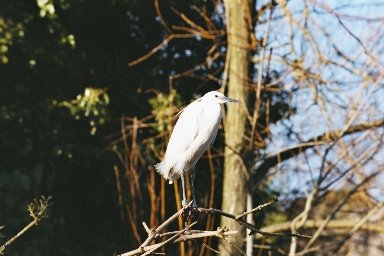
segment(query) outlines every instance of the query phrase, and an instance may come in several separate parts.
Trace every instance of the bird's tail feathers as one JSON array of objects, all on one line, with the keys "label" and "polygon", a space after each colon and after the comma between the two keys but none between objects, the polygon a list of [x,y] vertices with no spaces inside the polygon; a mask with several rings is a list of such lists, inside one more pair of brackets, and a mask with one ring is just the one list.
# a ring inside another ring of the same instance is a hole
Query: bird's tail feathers
[{"label": "bird's tail feathers", "polygon": [[169,168],[168,167],[165,160],[162,161],[154,165],[156,171],[167,179],[168,177]]},{"label": "bird's tail feathers", "polygon": [[166,159],[162,159],[164,160],[159,163],[158,163],[154,166],[157,172],[161,175],[166,179],[169,180],[169,184],[172,184],[174,180],[178,179],[182,173],[183,172],[180,172],[176,171],[174,167],[175,163],[171,163]]},{"label": "bird's tail feathers", "polygon": [[170,175],[170,172],[172,167],[167,163],[166,159],[165,159],[159,163],[155,164],[154,166],[157,172],[165,178],[165,179],[169,179],[169,184],[172,184],[173,182],[172,175]]}]

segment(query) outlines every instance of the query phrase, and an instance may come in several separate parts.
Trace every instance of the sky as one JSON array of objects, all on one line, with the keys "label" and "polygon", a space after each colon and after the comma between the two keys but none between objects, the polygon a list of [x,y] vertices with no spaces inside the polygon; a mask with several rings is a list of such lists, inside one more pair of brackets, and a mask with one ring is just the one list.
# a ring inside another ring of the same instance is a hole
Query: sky
[{"label": "sky", "polygon": [[[277,8],[273,13],[268,43],[268,48],[273,47],[274,56],[271,61],[271,69],[281,70],[286,90],[298,89],[292,94],[291,104],[297,108],[296,113],[286,120],[271,126],[272,136],[266,151],[271,154],[283,148],[292,146],[326,132],[341,129],[348,122],[355,124],[384,118],[384,87],[379,72],[383,70],[384,59],[376,58],[374,63],[371,57],[364,53],[365,49],[381,57],[384,49],[384,1],[315,1],[293,0],[288,3],[288,9],[291,14],[291,20],[278,18],[283,15],[283,9]],[[303,154],[279,166],[271,187],[284,190],[288,197],[290,191],[300,188],[300,192],[305,194],[313,186],[310,182],[318,173],[322,160],[319,154]],[[374,137],[360,133],[354,136],[348,136],[344,141],[348,144],[362,136],[366,136],[364,140],[357,143],[356,152],[349,152],[357,157],[365,151],[371,150],[376,141]],[[304,81],[285,63],[281,61],[283,57],[291,62],[298,61],[314,77],[313,84]],[[384,164],[384,154],[382,149],[375,159],[380,163],[368,164],[364,167],[366,172],[371,172]],[[341,147],[336,146],[329,155],[327,159],[331,161],[337,161],[342,153]],[[266,22],[255,29],[258,38],[262,38],[266,29]],[[319,63],[319,52],[325,60],[335,61],[338,65],[329,65],[326,61]],[[294,136],[287,140],[287,126],[298,134]],[[341,160],[337,167],[341,169],[347,168],[351,164]],[[374,194],[383,198],[383,191],[375,188]],[[339,182],[333,187],[340,188],[343,184]],[[335,48],[339,50],[344,56],[336,54]],[[319,147],[320,155],[324,152],[324,147]],[[307,6],[309,15],[305,15],[305,5]],[[378,181],[382,185],[384,180],[382,176]],[[265,21],[268,17],[268,13],[261,18]],[[378,129],[378,134],[383,134],[383,129]],[[339,15],[340,21],[335,17],[335,12]],[[315,80],[320,77],[324,81]],[[291,39],[293,44],[287,44]]]}]

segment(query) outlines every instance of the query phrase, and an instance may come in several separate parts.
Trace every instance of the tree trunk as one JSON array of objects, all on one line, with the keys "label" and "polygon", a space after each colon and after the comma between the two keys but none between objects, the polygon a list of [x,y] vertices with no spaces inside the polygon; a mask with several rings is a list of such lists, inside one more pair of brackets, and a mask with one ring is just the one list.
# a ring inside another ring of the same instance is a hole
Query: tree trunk
[{"label": "tree trunk", "polygon": [[[226,11],[227,25],[228,56],[227,61],[229,61],[228,78],[228,96],[234,98],[241,100],[245,105],[239,104],[231,104],[228,108],[225,120],[225,141],[226,145],[225,149],[223,183],[223,192],[222,207],[223,211],[229,212],[235,214],[243,213],[246,208],[246,200],[247,194],[246,183],[247,181],[245,173],[240,157],[237,153],[242,152],[243,139],[245,128],[246,117],[243,109],[247,102],[248,70],[249,44],[249,35],[248,24],[246,19],[247,1],[241,0],[226,0],[224,2]],[[221,218],[221,227],[225,226],[231,230],[238,230],[240,231],[236,237],[231,237],[231,241],[240,247],[244,246],[245,230],[234,221],[227,218]],[[219,245],[219,249],[222,255],[238,255],[239,253],[236,248],[225,241],[221,240]]]}]

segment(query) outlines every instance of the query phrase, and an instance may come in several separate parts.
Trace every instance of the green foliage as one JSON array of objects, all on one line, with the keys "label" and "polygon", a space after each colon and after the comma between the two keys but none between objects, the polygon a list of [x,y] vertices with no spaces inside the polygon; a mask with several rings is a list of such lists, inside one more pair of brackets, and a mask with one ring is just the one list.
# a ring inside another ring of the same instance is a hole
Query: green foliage
[{"label": "green foliage", "polygon": [[181,106],[181,102],[180,95],[177,94],[176,90],[172,89],[169,94],[159,93],[154,97],[148,100],[152,108],[152,112],[158,124],[155,128],[158,132],[161,132],[172,126],[172,121],[180,106]]},{"label": "green foliage", "polygon": [[55,8],[53,2],[54,1],[48,0],[36,0],[38,6],[40,10],[39,15],[41,16],[39,17],[44,17],[53,18],[55,15]]},{"label": "green foliage", "polygon": [[106,89],[86,87],[83,94],[78,94],[75,100],[58,102],[54,99],[53,104],[56,105],[61,106],[69,109],[71,115],[77,120],[83,117],[88,119],[91,127],[91,134],[95,136],[97,126],[105,123],[108,117],[108,111],[109,97]]},{"label": "green foliage", "polygon": [[9,62],[9,58],[7,54],[9,50],[9,48],[14,42],[16,40],[20,39],[24,37],[24,27],[22,23],[16,22],[16,23],[11,20],[5,20],[4,18],[0,17],[0,64],[6,64]]}]

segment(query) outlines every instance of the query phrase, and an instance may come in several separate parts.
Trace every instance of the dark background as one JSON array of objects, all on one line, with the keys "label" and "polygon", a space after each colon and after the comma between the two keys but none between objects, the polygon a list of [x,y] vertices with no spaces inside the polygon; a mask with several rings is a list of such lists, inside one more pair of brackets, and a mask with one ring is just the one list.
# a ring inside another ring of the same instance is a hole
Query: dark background
[{"label": "dark background", "polygon": [[[119,215],[112,167],[116,160],[110,149],[116,144],[108,137],[120,130],[119,118],[123,115],[143,117],[151,113],[151,107],[148,101],[160,91],[169,92],[168,76],[190,68],[204,60],[210,42],[197,38],[173,41],[145,62],[129,68],[127,63],[140,57],[165,39],[166,33],[157,16],[153,2],[139,1],[111,1],[91,0],[79,1],[63,0],[54,2],[55,11],[51,14],[40,15],[41,8],[33,1],[4,1],[0,2],[1,42],[8,48],[2,52],[2,62],[0,66],[0,225],[4,225],[2,243],[31,221],[25,206],[40,195],[53,196],[48,218],[27,233],[6,250],[8,255],[110,255],[115,252],[121,252],[132,246],[123,237],[124,228]],[[87,87],[106,89],[110,104],[99,106],[104,115],[86,115],[80,107],[75,114],[59,103],[68,102],[83,94]],[[193,93],[202,93],[219,87],[217,83],[190,77],[176,80],[172,83],[181,96],[183,105],[193,98]],[[196,15],[190,7],[190,1],[161,1],[161,7],[168,22],[175,24],[181,23],[180,18],[171,11],[170,6],[186,13]],[[91,120],[96,122],[96,134],[91,134]],[[76,44],[69,43],[71,36]],[[213,65],[220,66],[221,59]],[[207,9],[214,8],[206,3]]]}]

